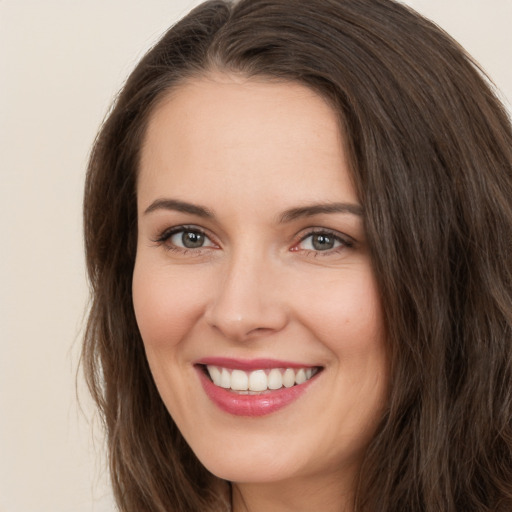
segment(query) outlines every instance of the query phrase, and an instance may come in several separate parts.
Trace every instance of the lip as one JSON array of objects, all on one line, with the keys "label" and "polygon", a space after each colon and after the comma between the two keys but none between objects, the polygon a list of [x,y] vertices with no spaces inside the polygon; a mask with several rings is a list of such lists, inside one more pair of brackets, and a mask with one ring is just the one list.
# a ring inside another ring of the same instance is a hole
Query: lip
[{"label": "lip", "polygon": [[251,371],[259,369],[288,368],[292,368],[296,369],[303,368],[314,368],[319,366],[298,363],[294,362],[279,360],[261,358],[257,359],[240,359],[220,357],[207,357],[199,360],[194,363],[196,365],[211,365],[223,367],[229,369],[238,369],[246,371]]},{"label": "lip", "polygon": [[283,388],[253,395],[244,395],[216,386],[207,376],[204,370],[204,365],[210,364],[231,369],[238,369],[249,371],[257,369],[286,368],[307,368],[315,366],[271,360],[260,359],[245,361],[222,358],[206,358],[195,364],[195,368],[198,374],[202,386],[209,399],[224,412],[237,416],[256,417],[264,416],[278,411],[291,404],[303,396],[320,372],[304,383],[287,388]]}]

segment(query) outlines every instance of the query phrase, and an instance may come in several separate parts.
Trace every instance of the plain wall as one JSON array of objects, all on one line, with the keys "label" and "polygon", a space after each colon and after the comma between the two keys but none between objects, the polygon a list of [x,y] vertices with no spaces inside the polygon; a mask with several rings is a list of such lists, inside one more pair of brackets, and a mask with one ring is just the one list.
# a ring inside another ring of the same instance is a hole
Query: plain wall
[{"label": "plain wall", "polygon": [[[76,377],[87,291],[82,250],[81,206],[84,171],[91,143],[112,99],[134,64],[166,28],[199,2],[190,0],[0,0],[0,323],[0,512],[106,512],[114,509],[107,481],[100,428],[79,375],[78,380],[81,409],[76,399]],[[412,0],[407,2],[448,30],[483,66],[504,94],[512,102],[512,30],[512,0]]]}]

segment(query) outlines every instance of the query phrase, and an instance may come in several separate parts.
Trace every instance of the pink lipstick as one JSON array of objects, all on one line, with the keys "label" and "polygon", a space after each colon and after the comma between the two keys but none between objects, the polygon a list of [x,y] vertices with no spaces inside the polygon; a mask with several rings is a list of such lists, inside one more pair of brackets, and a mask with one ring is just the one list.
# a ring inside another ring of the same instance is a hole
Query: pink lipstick
[{"label": "pink lipstick", "polygon": [[197,362],[195,366],[205,393],[210,399],[215,404],[223,411],[233,415],[254,417],[270,414],[279,410],[290,404],[302,396],[308,389],[312,381],[321,370],[321,367],[297,364],[293,362],[262,359],[243,360],[223,358],[206,358]]}]

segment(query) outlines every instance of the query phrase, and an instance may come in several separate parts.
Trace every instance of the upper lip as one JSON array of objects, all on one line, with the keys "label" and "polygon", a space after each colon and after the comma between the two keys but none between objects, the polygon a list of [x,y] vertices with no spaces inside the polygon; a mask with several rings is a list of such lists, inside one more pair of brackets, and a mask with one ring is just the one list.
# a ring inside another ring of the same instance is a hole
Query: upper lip
[{"label": "upper lip", "polygon": [[282,360],[264,358],[248,359],[242,359],[222,357],[206,357],[200,359],[195,362],[196,365],[211,365],[231,369],[236,369],[250,371],[260,369],[285,368],[314,368],[320,365],[314,365]]}]

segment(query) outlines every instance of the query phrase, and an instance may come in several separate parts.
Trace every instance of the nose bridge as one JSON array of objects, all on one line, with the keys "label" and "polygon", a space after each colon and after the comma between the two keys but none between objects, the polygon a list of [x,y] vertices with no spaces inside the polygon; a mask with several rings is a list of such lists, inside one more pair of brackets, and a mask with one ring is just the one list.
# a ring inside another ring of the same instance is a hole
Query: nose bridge
[{"label": "nose bridge", "polygon": [[230,339],[241,340],[258,334],[269,333],[282,329],[287,321],[285,304],[278,298],[276,278],[279,273],[276,268],[276,263],[261,250],[250,245],[235,251],[225,260],[217,288],[206,312],[207,319],[211,326],[217,329]]}]

